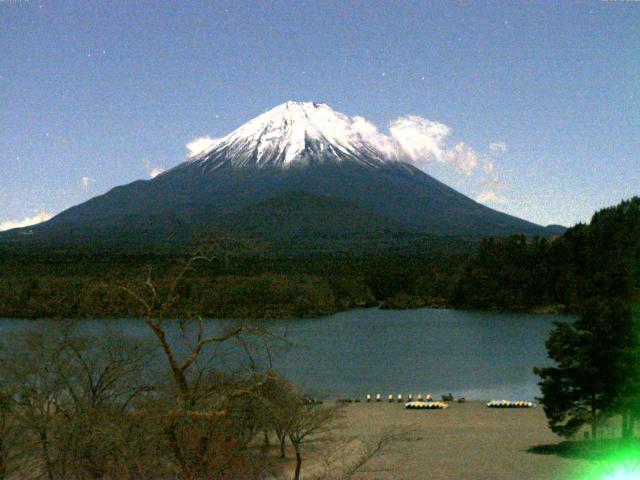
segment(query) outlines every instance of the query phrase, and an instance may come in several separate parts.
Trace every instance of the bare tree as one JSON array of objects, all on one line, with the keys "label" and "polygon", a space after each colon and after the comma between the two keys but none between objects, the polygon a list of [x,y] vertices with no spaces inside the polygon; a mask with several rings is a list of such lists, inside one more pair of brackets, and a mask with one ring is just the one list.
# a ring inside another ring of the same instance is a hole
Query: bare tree
[{"label": "bare tree", "polygon": [[136,340],[108,331],[99,337],[68,334],[63,339],[64,343],[58,354],[56,366],[69,394],[72,405],[77,413],[102,407],[110,407],[124,411],[138,395],[158,388],[158,386],[148,382],[146,376],[157,349],[150,345],[148,341]]},{"label": "bare tree", "polygon": [[287,428],[288,436],[294,449],[296,458],[296,465],[293,480],[299,480],[303,458],[303,446],[312,436],[330,431],[333,422],[336,418],[339,411],[337,405],[330,406],[326,407],[316,403],[309,403],[299,402],[290,413],[289,424]]},{"label": "bare tree", "polygon": [[[245,399],[256,395],[261,385],[260,377],[253,375],[251,381],[232,382],[224,381],[212,374],[212,370],[198,365],[208,347],[225,344],[231,340],[237,340],[253,363],[245,336],[251,335],[266,339],[269,335],[260,329],[239,323],[219,333],[206,335],[205,322],[200,315],[178,309],[185,280],[193,272],[197,262],[209,262],[221,256],[227,258],[217,241],[212,255],[196,254],[187,260],[166,289],[154,285],[150,273],[142,290],[129,287],[120,287],[141,305],[143,321],[157,339],[168,366],[175,394],[176,408],[166,412],[164,434],[183,478],[188,479],[204,476],[219,475],[233,463],[237,452],[246,452],[246,447],[256,431],[254,418],[248,421],[248,411],[241,409],[244,415],[238,415],[238,407]],[[189,341],[178,347],[172,339],[168,324],[178,328],[184,334],[190,326],[194,328]],[[235,429],[233,440],[222,442],[220,437],[229,437],[230,430]],[[178,311],[184,320],[171,322],[171,318]],[[197,436],[197,442],[192,441]]]},{"label": "bare tree", "polygon": [[363,438],[338,434],[340,428],[339,423],[343,413],[342,406],[335,404],[327,406],[316,403],[305,402],[303,397],[298,397],[298,402],[289,412],[289,423],[287,427],[287,434],[296,454],[296,462],[293,479],[297,480],[300,478],[305,450],[314,450],[314,471],[310,477],[316,480],[347,480],[367,471],[372,460],[384,454],[396,443],[406,438],[408,432],[393,429]]},{"label": "bare tree", "polygon": [[325,447],[319,456],[321,466],[318,473],[312,476],[313,480],[346,480],[357,477],[361,474],[374,472],[378,473],[391,471],[385,467],[371,468],[371,461],[384,455],[399,442],[404,441],[408,438],[409,432],[405,430],[390,429],[377,434],[373,434],[365,438],[353,436],[334,436],[324,443]]},{"label": "bare tree", "polygon": [[[166,324],[181,298],[180,292],[186,279],[198,262],[211,262],[215,257],[197,253],[186,261],[170,284],[166,292],[162,292],[154,283],[149,272],[143,292],[130,287],[120,287],[139,303],[142,309],[143,320],[157,339],[168,364],[176,390],[179,409],[188,410],[193,407],[195,400],[193,396],[194,390],[189,383],[189,373],[207,345],[220,344],[238,337],[243,333],[259,333],[258,329],[246,327],[242,324],[237,325],[218,335],[205,335],[205,322],[201,316],[192,312],[186,314],[196,326],[195,340],[186,355],[181,359],[168,336]],[[184,328],[184,321],[178,325]]]},{"label": "bare tree", "polygon": [[8,336],[3,338],[0,367],[2,380],[11,390],[15,402],[13,412],[15,420],[29,440],[25,453],[29,457],[38,456],[46,477],[50,480],[56,477],[55,467],[59,458],[59,453],[52,445],[53,439],[57,434],[60,425],[58,416],[59,406],[64,400],[64,383],[56,371],[55,363],[60,347],[60,343],[54,334],[48,339],[43,330],[30,333],[24,337]]},{"label": "bare tree", "polygon": [[16,464],[21,452],[20,451],[22,436],[20,432],[19,426],[15,420],[15,400],[12,393],[6,386],[2,386],[0,390],[0,480],[6,480],[13,472],[17,466]]},{"label": "bare tree", "polygon": [[158,386],[148,383],[145,372],[153,357],[154,351],[146,342],[134,340],[110,333],[99,336],[84,336],[67,333],[62,339],[62,344],[53,365],[64,386],[65,399],[57,408],[66,421],[61,431],[65,434],[64,449],[67,466],[83,478],[101,478],[123,458],[121,445],[124,430],[131,422],[129,407],[134,400],[144,392],[152,391]]},{"label": "bare tree", "polygon": [[261,399],[263,404],[263,414],[265,418],[266,429],[273,431],[278,439],[279,449],[279,455],[281,459],[286,458],[286,443],[292,423],[293,417],[296,413],[301,400],[295,387],[287,380],[278,376],[273,372],[268,372],[259,393]]},{"label": "bare tree", "polygon": [[[261,372],[261,358],[255,350],[263,347],[270,366],[271,342],[280,340],[258,328],[241,322],[211,333],[202,317],[187,312],[181,302],[186,278],[193,272],[195,263],[212,259],[199,254],[186,261],[174,279],[167,285],[155,285],[150,275],[141,287],[122,287],[123,291],[138,301],[155,347],[114,335],[80,335],[71,324],[49,324],[29,333],[4,338],[0,350],[0,391],[11,392],[0,400],[0,480],[10,471],[14,451],[7,448],[14,424],[24,437],[24,460],[15,473],[55,478],[83,479],[161,477],[202,478],[275,478],[284,466],[271,457],[268,449],[258,448],[256,438],[260,432],[277,432],[284,456],[286,439],[290,440],[296,453],[296,478],[299,478],[305,446],[318,434],[328,431],[337,409],[307,403],[290,383],[271,372]],[[226,351],[221,347],[232,341],[247,361],[248,368],[227,372],[213,367],[214,355]],[[159,356],[165,360],[167,378],[147,368]],[[179,311],[183,320],[173,320]]]},{"label": "bare tree", "polygon": [[[149,351],[136,342],[132,343],[124,337],[86,336],[74,333],[72,328],[64,328],[54,323],[26,333],[4,336],[0,353],[0,376],[8,394],[4,398],[11,407],[6,425],[15,426],[22,434],[25,461],[21,469],[30,468],[41,471],[48,478],[101,478],[124,457],[116,455],[116,445],[122,444],[122,431],[132,418],[127,405],[146,388],[141,374],[144,364],[148,363]],[[29,468],[28,464],[35,458],[40,459]]]}]

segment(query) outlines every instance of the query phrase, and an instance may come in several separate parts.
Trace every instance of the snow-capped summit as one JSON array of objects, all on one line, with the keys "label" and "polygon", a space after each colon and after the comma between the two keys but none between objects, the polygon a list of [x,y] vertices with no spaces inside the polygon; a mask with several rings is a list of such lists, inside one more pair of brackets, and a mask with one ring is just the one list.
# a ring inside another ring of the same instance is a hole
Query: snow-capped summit
[{"label": "snow-capped summit", "polygon": [[[341,249],[353,238],[353,248],[360,250],[369,238],[381,238],[386,248],[403,238],[410,239],[414,235],[506,235],[514,233],[543,236],[556,233],[534,224],[485,207],[433,178],[404,160],[391,139],[361,117],[351,117],[335,111],[325,104],[309,102],[288,102],[274,108],[246,123],[191,159],[149,180],[123,185],[63,212],[52,219],[29,229],[29,239],[66,242],[89,241],[129,244],[154,242],[185,243],[196,241],[201,232],[252,238],[289,239],[284,243],[313,238],[338,239],[335,245]],[[11,241],[24,241],[26,237],[19,231],[0,234]]]},{"label": "snow-capped summit", "polygon": [[311,162],[342,161],[349,160],[372,166],[378,166],[392,159],[392,155],[385,151],[384,145],[371,142],[369,134],[373,126],[360,117],[352,118],[334,110],[325,103],[288,101],[256,117],[217,141],[206,150],[192,158],[192,162],[197,162],[206,170],[216,169],[222,165],[237,167],[277,167],[286,168],[296,165],[303,165]]}]

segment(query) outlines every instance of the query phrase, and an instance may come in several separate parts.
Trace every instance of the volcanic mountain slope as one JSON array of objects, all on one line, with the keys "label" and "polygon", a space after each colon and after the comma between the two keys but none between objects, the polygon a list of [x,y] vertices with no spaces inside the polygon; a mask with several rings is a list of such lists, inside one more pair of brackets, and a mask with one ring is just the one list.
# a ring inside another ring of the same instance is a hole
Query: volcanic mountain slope
[{"label": "volcanic mountain slope", "polygon": [[[333,110],[328,105],[306,102],[287,102],[255,118],[215,143],[204,152],[153,179],[121,186],[61,213],[49,221],[28,229],[31,238],[40,240],[77,241],[101,237],[119,241],[138,239],[143,242],[156,240],[185,241],[198,229],[259,237],[263,235],[338,234],[362,234],[406,231],[438,235],[505,235],[515,233],[546,236],[559,232],[557,228],[546,228],[483,206],[440,182],[417,168],[396,158],[384,144],[372,143],[354,127],[351,119]],[[26,238],[25,230],[4,233],[4,238]]]}]

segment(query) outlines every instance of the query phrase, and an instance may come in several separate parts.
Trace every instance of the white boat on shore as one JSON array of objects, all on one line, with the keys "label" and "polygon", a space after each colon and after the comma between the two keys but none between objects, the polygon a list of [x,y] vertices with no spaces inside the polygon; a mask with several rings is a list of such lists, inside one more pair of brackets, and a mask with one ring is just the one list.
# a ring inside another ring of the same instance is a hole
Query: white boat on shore
[{"label": "white boat on shore", "polygon": [[427,409],[427,410],[431,409],[435,410],[440,409],[445,409],[449,407],[448,403],[442,402],[435,402],[431,401],[427,402],[423,401],[413,401],[405,403],[405,409]]}]

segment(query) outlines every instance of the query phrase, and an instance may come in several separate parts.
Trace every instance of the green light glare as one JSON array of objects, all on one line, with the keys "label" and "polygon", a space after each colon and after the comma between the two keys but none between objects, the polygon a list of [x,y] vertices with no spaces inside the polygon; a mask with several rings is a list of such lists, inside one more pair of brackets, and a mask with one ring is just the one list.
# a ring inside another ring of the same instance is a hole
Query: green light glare
[{"label": "green light glare", "polygon": [[626,465],[614,466],[610,465],[604,467],[598,465],[586,474],[579,477],[579,480],[640,480],[640,470],[638,469],[638,465]]},{"label": "green light glare", "polygon": [[614,480],[640,480],[640,473],[639,473],[633,469],[629,471],[623,467],[606,478],[604,476],[603,480],[607,479]]},{"label": "green light glare", "polygon": [[635,442],[631,442],[625,445],[617,442],[612,442],[602,448],[599,448],[592,452],[590,467],[584,472],[578,476],[576,480],[640,480],[640,446]]}]

